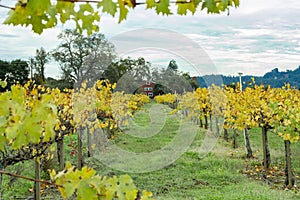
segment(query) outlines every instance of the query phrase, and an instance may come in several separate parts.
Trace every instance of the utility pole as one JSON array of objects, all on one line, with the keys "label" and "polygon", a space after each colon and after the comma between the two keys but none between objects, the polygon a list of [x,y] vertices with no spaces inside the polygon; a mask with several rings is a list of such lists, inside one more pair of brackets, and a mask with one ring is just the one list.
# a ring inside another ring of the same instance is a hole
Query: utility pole
[{"label": "utility pole", "polygon": [[242,93],[242,77],[240,77],[244,74],[241,72],[237,73],[239,74],[239,78],[240,86],[240,90]]}]

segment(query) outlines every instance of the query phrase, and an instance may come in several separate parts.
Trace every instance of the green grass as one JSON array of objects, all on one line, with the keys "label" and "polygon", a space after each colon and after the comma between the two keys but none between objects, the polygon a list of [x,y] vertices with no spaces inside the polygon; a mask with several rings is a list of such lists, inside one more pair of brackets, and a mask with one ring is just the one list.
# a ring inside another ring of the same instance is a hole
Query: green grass
[{"label": "green grass", "polygon": [[[178,160],[169,166],[157,171],[139,174],[131,173],[131,175],[139,189],[148,189],[153,192],[155,199],[213,199],[299,199],[300,195],[290,191],[271,189],[269,185],[259,181],[251,180],[240,172],[248,162],[261,162],[261,136],[260,129],[254,129],[250,131],[250,138],[252,143],[252,147],[257,157],[258,158],[250,161],[244,161],[245,152],[242,134],[239,135],[239,148],[234,150],[231,148],[231,144],[227,143],[220,138],[212,151],[204,158],[200,159],[197,151],[202,144],[206,131],[202,129],[196,136],[188,151],[183,154]],[[118,137],[116,141],[117,145],[126,150],[137,152],[147,152],[155,150],[167,144],[175,136],[178,125],[178,120],[175,116],[170,116],[161,132],[150,138],[144,139],[130,136],[125,134]],[[276,136],[270,133],[269,136],[273,165],[281,164],[284,160],[283,142]],[[90,164],[102,174],[123,174],[123,172],[117,171],[104,166],[96,160],[90,159]],[[145,111],[144,116],[141,114],[135,117],[136,123],[147,122],[147,114]],[[299,145],[295,144],[292,151],[296,156],[299,151]],[[299,166],[298,160],[294,162],[294,169],[298,172]],[[294,156],[294,160],[298,158]]]},{"label": "green grass", "polygon": [[[33,182],[27,181],[28,180],[18,179],[16,178],[3,175],[3,182],[2,186],[3,190],[3,199],[21,199],[26,198],[24,194],[28,194],[30,188],[33,188]],[[24,176],[28,176],[31,177],[34,175],[34,171],[32,167],[33,166],[34,166],[32,161],[25,161],[27,162],[16,164],[16,165],[8,167],[4,170],[13,173],[20,173]]]},{"label": "green grass", "polygon": [[[239,148],[233,150],[231,144],[226,142],[220,137],[217,142],[213,150],[204,158],[199,158],[198,152],[207,131],[201,128],[188,150],[177,160],[172,164],[156,171],[145,173],[129,173],[140,190],[145,189],[151,191],[154,195],[154,199],[170,200],[205,199],[211,200],[252,199],[270,200],[277,199],[300,199],[300,194],[292,191],[278,190],[273,189],[267,184],[263,182],[249,179],[247,176],[242,174],[241,170],[250,163],[261,163],[262,158],[261,147],[261,129],[250,129],[250,143],[257,158],[250,160],[245,160],[245,149],[243,146],[243,136],[241,132],[238,137]],[[149,152],[157,150],[166,145],[176,136],[178,127],[179,117],[174,115],[168,117],[164,126],[160,132],[149,138],[141,138],[119,133],[114,143],[123,149],[135,152]],[[269,135],[269,143],[271,151],[272,165],[281,166],[284,162],[284,147],[282,139],[270,132]],[[85,158],[86,164],[96,169],[99,174],[106,175],[119,175],[125,173],[110,168],[104,165],[95,158]],[[4,188],[4,193],[7,197],[14,194],[28,194],[28,188],[33,187],[31,182],[18,180],[11,189]],[[300,173],[300,145],[297,143],[292,145],[293,168],[298,176]],[[137,125],[144,126],[149,125],[150,121],[147,110],[152,104],[145,106],[146,110],[135,115],[135,121]],[[21,174],[33,177],[32,162],[27,162],[20,166],[25,169]],[[71,148],[66,145],[66,158],[76,165],[76,157],[70,157],[69,155]],[[51,193],[44,199],[59,199],[56,193]],[[76,140],[76,135],[65,139],[65,145],[69,144],[72,140]],[[13,166],[9,169],[15,170],[17,166]],[[6,183],[9,178],[5,178]]]}]

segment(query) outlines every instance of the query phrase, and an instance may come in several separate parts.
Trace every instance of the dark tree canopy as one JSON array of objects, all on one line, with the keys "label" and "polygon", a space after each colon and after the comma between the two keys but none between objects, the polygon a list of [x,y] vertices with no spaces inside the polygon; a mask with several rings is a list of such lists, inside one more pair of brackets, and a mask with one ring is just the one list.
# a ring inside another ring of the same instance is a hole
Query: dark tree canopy
[{"label": "dark tree canopy", "polygon": [[17,60],[11,61],[11,62],[0,60],[0,79],[2,80],[6,80],[7,84],[6,88],[0,88],[1,91],[5,90],[10,88],[10,86],[16,83],[25,84],[29,79],[29,67],[26,61],[24,61],[19,59]]},{"label": "dark tree canopy", "polygon": [[167,70],[172,70],[176,72],[178,71],[178,66],[175,60],[171,60],[169,63],[168,68],[167,66]]}]

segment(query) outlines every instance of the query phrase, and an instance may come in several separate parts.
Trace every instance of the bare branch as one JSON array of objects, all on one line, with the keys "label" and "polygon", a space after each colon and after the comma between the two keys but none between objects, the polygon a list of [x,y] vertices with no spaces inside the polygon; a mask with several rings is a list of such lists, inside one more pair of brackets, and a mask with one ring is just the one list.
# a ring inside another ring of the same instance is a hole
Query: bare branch
[{"label": "bare branch", "polygon": [[59,185],[54,182],[41,179],[36,179],[24,176],[17,174],[12,173],[1,170],[0,169],[0,174],[8,175],[13,177],[20,178],[31,181],[43,183],[48,185],[52,185],[58,187],[64,187],[61,185]]},{"label": "bare branch", "polygon": [[15,8],[7,6],[0,4],[0,7],[9,9],[14,10],[15,10]]}]

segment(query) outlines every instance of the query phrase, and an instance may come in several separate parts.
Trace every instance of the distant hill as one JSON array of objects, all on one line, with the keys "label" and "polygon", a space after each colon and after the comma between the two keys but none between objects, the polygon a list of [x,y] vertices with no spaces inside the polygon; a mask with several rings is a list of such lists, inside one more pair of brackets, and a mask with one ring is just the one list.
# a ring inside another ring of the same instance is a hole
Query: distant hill
[{"label": "distant hill", "polygon": [[[280,87],[284,86],[285,83],[290,83],[290,85],[300,89],[300,65],[297,69],[293,70],[289,70],[282,72],[279,71],[278,68],[273,69],[272,71],[268,72],[263,76],[253,76],[249,75],[245,76],[242,76],[242,80],[243,84],[247,85],[250,81],[251,83],[251,78],[254,77],[255,79],[256,84],[260,84],[269,85],[272,87]],[[200,77],[196,77],[196,78],[200,85],[200,87],[207,87],[207,85],[211,85],[208,83],[215,82],[212,80],[216,80],[218,86],[223,80],[223,84],[227,85],[231,85],[233,83],[239,82],[239,76],[234,76],[214,75],[207,75]]]}]

